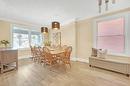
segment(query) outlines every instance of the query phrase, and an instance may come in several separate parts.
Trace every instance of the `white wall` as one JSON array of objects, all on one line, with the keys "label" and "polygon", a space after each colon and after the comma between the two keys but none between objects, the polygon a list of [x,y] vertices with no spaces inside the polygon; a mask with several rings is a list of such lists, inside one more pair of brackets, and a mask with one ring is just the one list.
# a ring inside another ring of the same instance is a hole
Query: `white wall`
[{"label": "white wall", "polygon": [[[75,58],[76,56],[76,28],[75,30],[76,26],[75,28],[75,22],[72,22],[63,26],[61,26],[60,30],[55,31],[55,30],[50,29],[50,39],[54,38],[52,37],[52,33],[57,32],[61,32],[61,45],[65,45],[72,46],[73,50],[72,51],[72,56],[71,57]],[[53,41],[52,39],[51,41]]]},{"label": "white wall", "polygon": [[[130,12],[130,8],[128,9],[121,10],[106,14],[94,17],[81,20],[77,20],[75,24],[75,21],[70,23],[66,25],[65,24],[63,29],[62,27],[62,37],[63,35],[62,42],[63,44],[67,44],[72,45],[74,49],[73,54],[74,57],[78,57],[76,58],[80,61],[86,62],[91,55],[91,50],[93,46],[94,43],[93,40],[94,42],[93,37],[94,37],[93,32],[93,28],[94,28],[93,26],[94,20],[101,18],[120,14],[126,12]],[[127,41],[130,43],[130,29],[128,28],[126,32],[128,33]],[[126,54],[130,54],[130,44],[128,44],[129,49],[127,49],[127,51],[128,53]],[[115,58],[119,57],[123,57],[121,56],[109,55],[112,57],[116,57]],[[130,24],[128,24],[129,25],[130,27]],[[130,16],[129,17],[130,19]],[[129,21],[130,23],[130,20]]]},{"label": "white wall", "polygon": [[[40,31],[40,28],[38,27],[29,26],[29,25],[18,24],[11,22],[0,20],[0,40],[8,40],[10,43],[9,48],[12,44],[12,25],[17,25],[18,26],[25,27],[30,30],[33,30]],[[18,53],[19,57],[30,56],[30,49],[22,49],[18,50]],[[1,45],[0,45],[0,47],[5,47]]]}]

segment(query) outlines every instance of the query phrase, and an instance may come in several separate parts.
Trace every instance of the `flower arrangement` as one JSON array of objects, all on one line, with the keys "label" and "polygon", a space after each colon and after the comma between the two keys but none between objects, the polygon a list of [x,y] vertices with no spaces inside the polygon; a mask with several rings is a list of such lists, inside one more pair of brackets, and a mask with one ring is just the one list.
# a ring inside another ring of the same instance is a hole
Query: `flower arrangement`
[{"label": "flower arrangement", "polygon": [[51,46],[51,41],[45,41],[44,44],[44,46]]},{"label": "flower arrangement", "polygon": [[6,48],[7,46],[10,42],[7,40],[2,40],[1,39],[0,44],[3,44]]}]

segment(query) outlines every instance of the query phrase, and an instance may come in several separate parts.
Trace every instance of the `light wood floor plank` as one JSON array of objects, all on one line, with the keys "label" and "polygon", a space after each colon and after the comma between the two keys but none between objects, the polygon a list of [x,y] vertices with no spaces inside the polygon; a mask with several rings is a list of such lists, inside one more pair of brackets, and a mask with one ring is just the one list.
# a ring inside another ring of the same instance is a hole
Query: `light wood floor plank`
[{"label": "light wood floor plank", "polygon": [[130,86],[130,78],[129,78],[124,75],[108,71],[96,68],[90,68],[87,63],[76,62],[72,62],[72,68],[67,67],[66,71],[64,65],[57,65],[52,68],[51,68],[47,66],[42,66],[41,64],[35,63],[29,59],[24,59],[19,61],[19,67],[18,71],[12,70],[14,71],[7,72],[3,74],[0,74],[0,86]]}]

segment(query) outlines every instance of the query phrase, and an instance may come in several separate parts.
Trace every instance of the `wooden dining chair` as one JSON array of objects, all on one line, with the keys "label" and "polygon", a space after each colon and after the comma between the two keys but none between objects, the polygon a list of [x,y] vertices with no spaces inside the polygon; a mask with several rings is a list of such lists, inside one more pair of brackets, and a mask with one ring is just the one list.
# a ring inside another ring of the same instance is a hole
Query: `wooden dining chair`
[{"label": "wooden dining chair", "polygon": [[71,68],[70,56],[71,56],[72,48],[71,46],[70,46],[66,48],[64,53],[62,54],[61,55],[61,60],[63,63],[63,64],[67,65],[68,64]]},{"label": "wooden dining chair", "polygon": [[64,51],[67,47],[67,45],[63,45],[62,48]]},{"label": "wooden dining chair", "polygon": [[31,52],[32,60],[35,60],[35,46],[33,47],[34,46],[30,46]]},{"label": "wooden dining chair", "polygon": [[0,59],[0,73],[2,73],[3,69],[3,67],[1,63],[2,59],[1,61],[1,56]]},{"label": "wooden dining chair", "polygon": [[39,51],[39,47],[35,47],[34,45],[34,61],[39,63],[40,59],[40,55],[41,56]]},{"label": "wooden dining chair", "polygon": [[61,49],[61,45],[57,45],[56,48],[57,49]]},{"label": "wooden dining chair", "polygon": [[37,47],[37,53],[38,63],[40,63],[44,62],[45,58],[44,53],[44,51],[42,47]]},{"label": "wooden dining chair", "polygon": [[51,54],[50,50],[46,47],[45,46],[44,51],[45,55],[44,53],[45,59],[45,64],[52,66],[55,62],[56,63],[57,60],[53,54]]},{"label": "wooden dining chair", "polygon": [[52,46],[51,44],[51,48],[55,48],[57,47],[53,44]]}]

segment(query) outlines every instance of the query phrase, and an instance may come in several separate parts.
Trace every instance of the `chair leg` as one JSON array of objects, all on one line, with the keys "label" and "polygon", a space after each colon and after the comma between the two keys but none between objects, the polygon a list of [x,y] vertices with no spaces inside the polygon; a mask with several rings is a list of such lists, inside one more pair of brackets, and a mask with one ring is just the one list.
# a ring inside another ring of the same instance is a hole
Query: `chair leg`
[{"label": "chair leg", "polygon": [[67,69],[67,66],[68,64],[71,69],[71,63],[63,63]]},{"label": "chair leg", "polygon": [[38,63],[41,63],[41,59],[39,57],[38,59]]},{"label": "chair leg", "polygon": [[69,63],[70,69],[71,67],[71,63]]},{"label": "chair leg", "polygon": [[16,62],[16,70],[18,70],[18,59]]},{"label": "chair leg", "polygon": [[3,73],[4,67],[3,69],[3,65],[1,65],[1,73]]},{"label": "chair leg", "polygon": [[130,76],[129,74],[128,74],[125,75],[128,77]]}]

